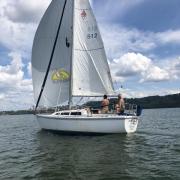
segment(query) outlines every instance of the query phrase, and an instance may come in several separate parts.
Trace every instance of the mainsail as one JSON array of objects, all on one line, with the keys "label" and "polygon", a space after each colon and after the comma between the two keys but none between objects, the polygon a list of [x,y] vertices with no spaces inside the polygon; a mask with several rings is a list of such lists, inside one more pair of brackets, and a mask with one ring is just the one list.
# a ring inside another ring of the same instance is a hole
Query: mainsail
[{"label": "mainsail", "polygon": [[[105,94],[113,94],[113,88],[110,72],[101,37],[97,24],[88,0],[53,0],[43,17],[37,30],[34,41],[32,53],[32,73],[35,101],[39,100],[39,105],[48,106],[56,106],[57,104],[61,104],[68,101],[70,96],[99,96]],[[52,60],[50,64],[50,60]]]}]

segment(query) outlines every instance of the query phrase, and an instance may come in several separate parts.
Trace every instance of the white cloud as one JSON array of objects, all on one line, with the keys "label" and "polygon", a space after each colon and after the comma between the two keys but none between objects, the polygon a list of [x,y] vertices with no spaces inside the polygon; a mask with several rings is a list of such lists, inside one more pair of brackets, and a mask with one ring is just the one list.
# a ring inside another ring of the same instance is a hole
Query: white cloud
[{"label": "white cloud", "polygon": [[[105,0],[107,1],[103,1],[103,7],[103,11],[99,10],[96,12],[100,21],[104,21],[105,19],[105,21],[115,19],[118,17],[119,18],[123,15],[128,11],[129,11],[133,8],[139,5],[146,0],[118,0],[114,1],[110,0]],[[102,6],[100,7],[97,8],[102,8]]]},{"label": "white cloud", "polygon": [[0,24],[3,24],[3,26],[0,26],[0,35],[1,33],[0,40],[0,44],[5,47],[11,51],[19,52],[20,53],[24,56],[26,57],[30,53],[33,39],[34,34],[36,26],[32,24],[23,24],[15,23],[6,19],[5,17],[0,17]]},{"label": "white cloud", "polygon": [[26,58],[26,59],[30,57],[30,54],[36,28],[37,28],[37,24],[40,20],[40,19],[48,5],[50,1],[51,0],[38,0],[40,1],[33,0],[29,1],[17,0],[11,1],[13,0],[7,0],[4,2],[5,1],[0,1],[0,25],[1,23],[0,30],[0,44],[11,51],[22,53],[20,54]]},{"label": "white cloud", "polygon": [[3,97],[1,98],[0,99],[0,111],[13,110],[26,109],[30,109],[28,108],[32,107],[33,96],[32,93],[27,93],[8,91],[8,93],[4,93],[0,94],[0,97]]},{"label": "white cloud", "polygon": [[12,74],[16,74],[21,68],[22,70],[23,65],[21,59],[21,55],[15,52],[11,52],[13,53],[9,53],[9,57],[13,59],[12,60],[11,65],[8,65],[4,67],[2,66],[0,66],[0,72],[2,72]]},{"label": "white cloud", "polygon": [[5,96],[4,94],[0,94],[0,100],[2,100],[6,97]]},{"label": "white cloud", "polygon": [[142,32],[136,29],[129,29],[125,27],[117,25],[104,24],[100,24],[100,28],[106,51],[109,58],[116,58],[123,55],[124,54],[130,52],[146,52],[153,49],[158,46],[157,45],[156,41],[154,38],[154,34],[149,32]]},{"label": "white cloud", "polygon": [[[29,76],[31,70],[30,63],[24,64],[22,63],[22,59],[28,61],[30,60],[30,56],[33,39],[38,23],[45,10],[50,2],[50,0],[38,0],[40,1],[33,0],[29,1],[19,0],[8,0],[4,1],[0,1],[0,24],[3,26],[0,26],[0,44],[9,50],[9,58],[11,58],[11,63],[5,66],[0,66],[0,99],[1,97],[0,107],[3,109],[12,109],[27,108],[31,106],[33,103],[32,79],[26,79],[24,75],[24,70],[27,69]],[[26,66],[27,68],[23,68]]]},{"label": "white cloud", "polygon": [[119,58],[121,59],[114,59],[113,63],[112,64],[112,68],[114,68],[118,76],[123,76],[127,77],[128,76],[132,76],[145,71],[148,69],[151,64],[151,60],[143,55],[138,53],[139,54],[132,53],[128,53],[126,54]]},{"label": "white cloud", "polygon": [[167,72],[167,71],[156,66],[153,66],[149,68],[148,67],[147,71],[142,72],[142,80],[141,78],[140,82],[155,82],[166,81],[171,79],[169,72]]},{"label": "white cloud", "polygon": [[4,66],[0,66],[0,100],[1,98],[0,105],[0,110],[3,109],[7,109],[13,106],[11,103],[15,102],[16,106],[12,109],[16,108],[29,107],[33,104],[33,97],[32,92],[33,92],[31,79],[25,79],[23,70],[24,64],[23,66],[21,55],[17,53],[13,52],[8,55],[11,59],[11,64]]},{"label": "white cloud", "polygon": [[115,25],[103,23],[105,24],[100,24],[100,28],[106,51],[109,58],[116,58],[125,54],[129,52],[137,52],[146,53],[152,51],[160,46],[169,45],[169,43],[174,44],[180,44],[180,30],[169,30],[162,32],[158,32],[158,33],[146,31],[141,31],[137,29],[124,27],[120,25],[114,24]]},{"label": "white cloud", "polygon": [[162,62],[164,62],[163,65],[167,72],[168,71],[170,73],[173,78],[173,79],[177,80],[180,79],[180,57],[172,57],[174,58],[167,59]]},{"label": "white cloud", "polygon": [[2,84],[10,85],[14,86],[15,84],[16,86],[20,79],[21,80],[22,80],[24,73],[22,70],[23,64],[22,65],[21,55],[13,52],[9,54],[9,57],[12,58],[11,64],[6,66],[0,66],[0,82],[2,87]]},{"label": "white cloud", "polygon": [[27,68],[28,73],[31,78],[32,75],[32,67],[30,62],[29,61]]},{"label": "white cloud", "polygon": [[[5,66],[0,65],[0,109],[6,110],[11,109],[22,109],[31,107],[34,101],[33,99],[33,95],[32,80],[25,77],[25,69],[30,74],[30,63],[27,62],[31,60],[30,59],[31,50],[35,32],[39,21],[45,10],[50,2],[50,0],[38,0],[40,1],[33,0],[29,1],[17,0],[8,0],[4,1],[0,1],[0,25],[0,45],[8,50],[9,52],[10,63]],[[23,62],[26,64],[21,63],[23,58]]]},{"label": "white cloud", "polygon": [[161,68],[154,64],[152,60],[143,55],[139,53],[128,53],[118,58],[120,59],[114,59],[110,64],[110,66],[112,70],[113,80],[114,78],[117,82],[119,77],[121,79],[130,77],[139,76],[139,82],[157,82],[161,81],[170,80],[170,76],[169,72],[164,69]]},{"label": "white cloud", "polygon": [[155,96],[158,95],[163,96],[171,94],[175,94],[180,93],[180,90],[175,89],[171,88],[172,89],[168,88],[164,89],[165,88],[153,88],[153,87],[150,89],[145,89],[147,90],[140,89],[142,90],[126,89],[120,89],[119,92],[126,98],[139,98],[151,96]]},{"label": "white cloud", "polygon": [[7,3],[5,7],[4,8],[4,15],[10,19],[11,21],[16,22],[27,23],[31,22],[35,22],[37,23],[42,15],[47,6],[49,5],[50,1],[51,0],[33,0],[29,1],[19,0],[7,0]]},{"label": "white cloud", "polygon": [[[172,43],[176,43],[180,44],[180,29],[172,30],[174,29],[168,29],[165,31],[159,32],[143,31],[137,30],[139,29],[123,27],[121,21],[121,17],[125,14],[131,11],[138,6],[145,2],[145,0],[119,0],[115,2],[111,0],[105,0],[103,4],[103,11],[99,10],[102,7],[98,7],[98,9],[96,9],[96,13],[98,17],[98,20],[100,24],[101,30],[103,34],[104,40],[106,46],[106,42],[112,42],[114,43],[109,44],[114,46],[110,49],[112,49],[118,45],[119,45],[119,50],[124,50],[128,48],[128,50],[131,50],[137,52],[136,49],[140,52],[152,49],[160,45],[162,45]],[[107,43],[106,47],[110,48]],[[123,48],[121,47],[125,47],[125,49]]]},{"label": "white cloud", "polygon": [[167,44],[168,43],[176,43],[180,44],[180,30],[167,30],[169,31],[158,33],[157,34],[157,40],[159,37],[159,40],[163,43]]}]

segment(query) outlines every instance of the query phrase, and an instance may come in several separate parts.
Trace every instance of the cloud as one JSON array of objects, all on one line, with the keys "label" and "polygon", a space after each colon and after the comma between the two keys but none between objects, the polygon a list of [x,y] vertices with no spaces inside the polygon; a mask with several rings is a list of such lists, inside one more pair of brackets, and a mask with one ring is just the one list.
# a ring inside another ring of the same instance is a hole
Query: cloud
[{"label": "cloud", "polygon": [[105,47],[107,54],[107,55],[109,59],[113,59],[123,55],[129,52],[133,52],[146,53],[153,52],[155,49],[160,47],[180,44],[180,30],[169,30],[162,32],[154,33],[156,32],[145,31],[141,31],[135,28],[128,28],[123,26],[119,24],[113,24],[115,25],[105,23],[101,24],[100,23],[100,28]]},{"label": "cloud", "polygon": [[153,66],[149,68],[148,67],[147,71],[142,72],[142,80],[141,78],[140,82],[154,82],[167,81],[171,79],[170,74],[170,73],[165,70],[160,68],[156,66]]},{"label": "cloud", "polygon": [[0,25],[1,23],[0,30],[0,45],[6,48],[10,51],[21,53],[21,54],[25,59],[30,58],[31,49],[34,36],[38,23],[45,10],[50,2],[50,0],[41,0],[37,1],[33,0],[32,1],[14,0],[15,1],[9,0],[5,0],[7,1],[0,1]]},{"label": "cloud", "polygon": [[[96,10],[96,14],[97,14],[99,20],[102,21],[111,21],[118,18],[119,19],[126,13],[132,9],[133,8],[139,5],[146,0],[120,0],[116,1],[108,0],[102,0],[100,1],[94,1],[95,6],[94,7],[95,9],[97,5],[98,10]],[[103,5],[103,10],[102,7],[102,3]],[[99,10],[100,9],[102,10]]]},{"label": "cloud", "polygon": [[11,86],[17,85],[17,82],[22,79],[24,74],[22,70],[23,64],[22,65],[21,55],[14,52],[13,52],[9,54],[9,57],[12,58],[11,64],[6,66],[0,66],[0,82],[2,87],[2,84],[7,85],[13,85]]},{"label": "cloud", "polygon": [[36,26],[31,24],[20,24],[10,21],[3,17],[0,17],[0,24],[3,24],[3,26],[0,26],[0,35],[1,33],[0,40],[0,44],[4,47],[8,49],[9,51],[18,52],[22,54],[24,56],[26,56],[30,54],[33,38]]},{"label": "cloud", "polygon": [[28,92],[29,93],[27,93],[8,91],[8,93],[0,93],[0,111],[14,110],[25,109],[29,109],[31,106],[32,108],[33,94]]},{"label": "cloud", "polygon": [[157,39],[159,39],[161,43],[166,44],[171,43],[175,43],[180,44],[180,30],[169,30],[164,32],[158,33],[157,34]]},{"label": "cloud", "polygon": [[152,32],[143,32],[136,29],[130,29],[119,25],[101,24],[100,25],[100,29],[102,34],[102,38],[103,38],[106,51],[109,58],[115,58],[120,56],[126,53],[131,52],[146,52],[153,49],[157,47],[157,43]]},{"label": "cloud", "polygon": [[131,77],[135,77],[135,76],[139,77],[139,82],[154,82],[165,81],[170,80],[170,73],[166,70],[161,68],[154,64],[152,60],[151,59],[146,57],[139,53],[128,53],[124,55],[117,59],[115,59],[110,63],[110,67],[112,70],[113,79],[114,79],[117,81],[123,79]]},{"label": "cloud", "polygon": [[28,74],[31,78],[32,74],[32,66],[30,62],[29,61],[27,68]]},{"label": "cloud", "polygon": [[177,80],[180,79],[180,55],[179,57],[175,57],[168,59],[165,60],[163,64],[163,65],[168,72],[170,72],[170,73],[173,78],[173,79]]},{"label": "cloud", "polygon": [[[0,43],[11,51],[16,51],[21,52],[23,56],[29,56],[31,50],[34,34],[37,27],[37,24],[51,0],[40,0],[38,1],[34,0],[30,1],[16,0],[12,1],[8,0],[0,2],[0,7],[2,10],[0,13],[0,24],[4,24],[0,28],[0,32],[1,36],[0,39]],[[180,30],[174,31],[170,31],[157,33],[140,31],[134,28],[128,28],[121,25],[115,25],[104,23],[100,24],[102,35],[105,43],[105,47],[109,58],[111,59],[116,58],[126,53],[131,52],[138,52],[142,53],[150,51],[157,47],[161,44],[166,44],[171,41],[172,42],[180,42],[178,34]],[[124,0],[122,1],[118,1],[112,5],[116,8],[112,12],[117,8],[128,9],[137,5],[145,0],[134,0],[133,2],[129,0]],[[105,8],[109,9],[109,5],[113,2],[108,0],[105,4]],[[92,4],[97,3],[92,1],[91,1]],[[120,10],[118,9],[117,12]]]},{"label": "cloud", "polygon": [[180,93],[180,90],[175,89],[171,88],[154,88],[152,87],[151,89],[147,90],[147,89],[143,91],[141,88],[141,90],[127,89],[119,89],[119,92],[126,98],[139,98],[151,96],[156,96],[158,95],[163,96],[171,94],[175,94]]},{"label": "cloud", "polygon": [[12,104],[16,104],[16,107],[12,108],[12,109],[25,107],[23,108],[26,108],[32,106],[33,102],[33,93],[32,83],[31,79],[28,79],[24,78],[24,74],[23,69],[24,65],[22,61],[21,55],[15,52],[11,52],[10,54],[9,52],[9,58],[11,59],[11,63],[8,65],[4,66],[0,66],[0,100],[1,98],[0,105],[1,109],[8,109],[14,105]]},{"label": "cloud", "polygon": [[2,100],[6,97],[5,96],[4,94],[0,94],[0,100]]},{"label": "cloud", "polygon": [[37,23],[42,15],[44,11],[45,8],[49,5],[50,1],[50,0],[33,0],[29,1],[19,0],[10,1],[12,0],[7,0],[7,3],[5,7],[4,8],[4,16],[5,16],[10,20],[14,22],[27,23],[34,22],[32,23]]},{"label": "cloud", "polygon": [[151,60],[148,58],[138,53],[139,54],[132,53],[128,53],[124,55],[119,59],[114,59],[113,63],[111,64],[116,68],[118,68],[118,70],[116,74],[120,76],[132,76],[145,71],[148,69],[151,64]]},{"label": "cloud", "polygon": [[20,70],[18,69],[22,69],[23,65],[21,59],[21,55],[15,52],[11,52],[10,54],[9,52],[9,57],[13,59],[12,60],[11,65],[8,65],[4,67],[2,66],[0,66],[0,72],[2,72],[11,74],[15,74]]}]

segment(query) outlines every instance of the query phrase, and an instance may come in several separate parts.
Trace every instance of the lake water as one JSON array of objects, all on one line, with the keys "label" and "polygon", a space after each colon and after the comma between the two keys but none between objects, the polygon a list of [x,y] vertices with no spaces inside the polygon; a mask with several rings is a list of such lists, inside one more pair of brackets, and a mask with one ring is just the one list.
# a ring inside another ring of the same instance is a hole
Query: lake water
[{"label": "lake water", "polygon": [[166,109],[144,110],[143,115],[140,120],[138,130],[135,134],[127,135],[124,134],[96,136],[71,136],[55,134],[40,130],[34,116],[32,115],[8,116],[0,116],[0,180],[15,180],[28,179],[56,180],[113,180],[160,180],[180,180],[180,109]]}]

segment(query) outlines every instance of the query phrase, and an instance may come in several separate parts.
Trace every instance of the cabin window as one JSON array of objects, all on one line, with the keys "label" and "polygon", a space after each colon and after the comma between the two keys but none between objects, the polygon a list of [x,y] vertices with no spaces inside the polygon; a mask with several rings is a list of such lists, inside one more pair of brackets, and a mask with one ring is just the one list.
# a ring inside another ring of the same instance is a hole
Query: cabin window
[{"label": "cabin window", "polygon": [[81,112],[71,112],[71,115],[81,115]]},{"label": "cabin window", "polygon": [[64,112],[62,113],[60,114],[62,115],[69,115],[69,112]]},{"label": "cabin window", "polygon": [[55,115],[60,115],[60,113],[56,113]]}]

